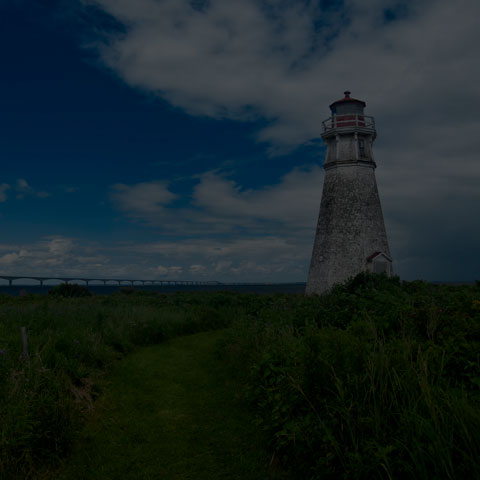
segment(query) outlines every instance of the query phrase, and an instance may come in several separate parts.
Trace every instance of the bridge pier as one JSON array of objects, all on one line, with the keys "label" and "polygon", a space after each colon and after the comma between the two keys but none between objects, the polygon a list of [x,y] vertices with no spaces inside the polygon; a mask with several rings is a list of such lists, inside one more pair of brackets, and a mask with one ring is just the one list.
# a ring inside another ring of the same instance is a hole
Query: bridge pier
[{"label": "bridge pier", "polygon": [[12,286],[12,279],[9,279],[8,282],[9,282],[9,286]]}]

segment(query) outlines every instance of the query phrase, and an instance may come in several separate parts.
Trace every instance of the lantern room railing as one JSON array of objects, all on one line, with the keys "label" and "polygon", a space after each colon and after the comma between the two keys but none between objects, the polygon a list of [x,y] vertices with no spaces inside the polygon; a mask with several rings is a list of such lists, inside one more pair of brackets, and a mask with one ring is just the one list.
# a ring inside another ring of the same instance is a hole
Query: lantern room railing
[{"label": "lantern room railing", "polygon": [[335,115],[322,122],[323,126],[323,132],[327,133],[332,130],[336,129],[340,129],[344,128],[351,129],[352,127],[357,128],[364,130],[368,130],[375,131],[375,122],[374,117],[370,116],[355,114],[350,114],[346,115]]}]

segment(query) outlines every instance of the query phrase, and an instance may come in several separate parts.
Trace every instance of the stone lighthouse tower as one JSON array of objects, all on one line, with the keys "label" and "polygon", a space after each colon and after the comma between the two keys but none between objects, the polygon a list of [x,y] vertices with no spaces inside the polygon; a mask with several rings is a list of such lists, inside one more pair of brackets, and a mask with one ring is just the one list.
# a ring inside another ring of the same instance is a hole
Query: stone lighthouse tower
[{"label": "stone lighthouse tower", "polygon": [[372,145],[376,135],[374,117],[364,115],[365,102],[350,97],[350,92],[346,91],[344,98],[335,102],[330,105],[331,117],[324,121],[322,137],[327,145],[326,159],[324,164],[325,176],[319,216],[306,290],[307,294],[322,293],[328,290],[336,283],[341,283],[362,271],[384,272],[388,275],[392,275],[392,263],[375,176],[376,164],[373,157]]}]

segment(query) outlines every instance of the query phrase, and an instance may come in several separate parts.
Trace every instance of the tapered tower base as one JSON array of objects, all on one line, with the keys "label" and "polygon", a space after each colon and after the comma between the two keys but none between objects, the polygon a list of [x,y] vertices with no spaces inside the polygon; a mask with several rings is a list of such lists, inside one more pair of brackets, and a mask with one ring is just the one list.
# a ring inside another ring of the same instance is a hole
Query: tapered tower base
[{"label": "tapered tower base", "polygon": [[[348,166],[339,166],[326,170],[321,205],[311,263],[306,290],[306,294],[323,293],[337,283],[341,283],[362,271],[379,269],[370,264],[369,257],[378,253],[390,256],[389,248],[373,166],[353,164]],[[385,268],[386,273],[391,273],[387,261]]]}]

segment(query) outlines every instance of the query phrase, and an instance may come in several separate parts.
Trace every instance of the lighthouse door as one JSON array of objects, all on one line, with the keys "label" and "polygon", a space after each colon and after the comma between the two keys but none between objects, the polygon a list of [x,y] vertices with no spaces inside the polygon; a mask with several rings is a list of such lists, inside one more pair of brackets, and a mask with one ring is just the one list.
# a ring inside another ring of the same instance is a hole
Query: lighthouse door
[{"label": "lighthouse door", "polygon": [[382,254],[381,254],[374,258],[372,264],[373,262],[372,269],[373,273],[384,273],[388,276],[392,276],[392,268],[391,261]]},{"label": "lighthouse door", "polygon": [[388,275],[390,271],[388,262],[383,260],[374,261],[374,270],[373,268],[374,273],[385,273]]}]

